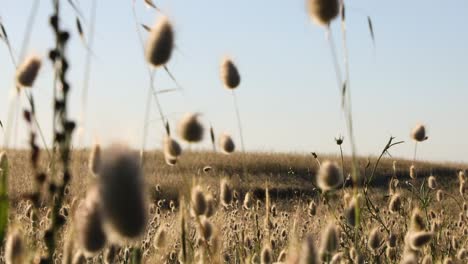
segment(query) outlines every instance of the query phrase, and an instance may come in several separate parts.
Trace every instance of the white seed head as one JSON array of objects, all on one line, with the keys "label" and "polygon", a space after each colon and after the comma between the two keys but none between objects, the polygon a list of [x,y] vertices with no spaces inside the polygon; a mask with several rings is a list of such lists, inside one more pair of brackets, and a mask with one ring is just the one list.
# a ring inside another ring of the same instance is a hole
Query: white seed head
[{"label": "white seed head", "polygon": [[435,190],[437,186],[437,182],[435,176],[430,176],[428,179],[428,186],[429,188],[434,190],[434,188]]},{"label": "white seed head", "polygon": [[331,259],[331,257],[335,251],[339,248],[339,234],[336,226],[334,223],[330,223],[325,229],[322,233],[321,248],[321,252],[322,256],[323,254],[327,255],[327,259]]},{"label": "white seed head", "polygon": [[389,211],[393,213],[398,213],[401,207],[402,203],[400,194],[396,193],[391,197],[389,205]]},{"label": "white seed head", "polygon": [[437,190],[436,195],[436,199],[439,203],[440,202],[443,200],[443,195],[444,197],[443,191],[439,189],[440,190]]},{"label": "white seed head", "polygon": [[164,249],[165,245],[166,247],[167,239],[167,232],[164,226],[160,226],[157,231],[153,241],[155,249],[159,250],[160,249]]},{"label": "white seed head", "polygon": [[211,237],[212,238],[214,231],[214,227],[212,223],[206,218],[203,218],[201,221],[202,230],[201,231],[202,236],[205,241],[210,241]]},{"label": "white seed head", "polygon": [[272,251],[270,247],[268,246],[264,246],[261,252],[261,264],[271,264],[273,261]]},{"label": "white seed head", "polygon": [[101,162],[101,149],[99,144],[95,144],[92,149],[89,158],[89,168],[92,173],[96,176],[98,173]]},{"label": "white seed head", "polygon": [[326,26],[330,24],[333,19],[337,17],[339,13],[340,5],[338,0],[307,0],[307,10],[313,21],[319,25]]},{"label": "white seed head", "polygon": [[166,17],[162,17],[151,30],[149,36],[146,46],[145,55],[148,62],[155,67],[161,66],[167,63],[171,56],[174,44],[174,31],[172,25]]},{"label": "white seed head", "polygon": [[422,248],[425,245],[430,242],[433,236],[433,234],[432,232],[428,232],[423,231],[419,232],[415,232],[409,235],[408,241],[410,246],[413,250],[418,250]]},{"label": "white seed head", "polygon": [[416,179],[417,175],[416,177],[416,169],[414,165],[411,165],[410,168],[410,176],[412,179]]},{"label": "white seed head", "polygon": [[107,239],[106,235],[103,229],[103,223],[100,205],[99,194],[98,188],[96,186],[92,186],[88,191],[85,199],[79,206],[76,212],[75,219],[78,243],[82,250],[88,254],[92,255],[98,252],[105,246]]},{"label": "white seed head", "polygon": [[207,194],[209,195],[206,195],[206,203],[207,207],[206,208],[205,215],[207,218],[212,217],[215,213],[216,212],[215,201],[212,195],[211,194]]},{"label": "white seed head", "polygon": [[178,126],[178,131],[180,138],[181,138],[187,142],[191,143],[195,143],[201,141],[203,138],[204,129],[202,125],[199,121],[198,118],[198,114],[190,113],[188,113],[179,121]]},{"label": "white seed head", "polygon": [[340,186],[343,182],[343,175],[341,170],[336,162],[324,161],[319,169],[317,182],[319,187],[324,191],[328,191],[336,188]]},{"label": "white seed head", "polygon": [[116,235],[126,238],[136,238],[143,233],[147,222],[146,202],[144,194],[143,181],[143,174],[140,164],[138,155],[125,146],[121,145],[113,145],[102,154],[102,161],[99,172],[99,187],[103,214],[105,221],[105,226]]},{"label": "white seed head", "polygon": [[225,154],[230,154],[234,152],[235,150],[235,145],[230,135],[226,134],[222,134],[219,139],[218,141],[221,149]]},{"label": "white seed head", "polygon": [[237,88],[240,83],[241,78],[239,72],[237,68],[231,59],[227,58],[222,59],[221,68],[221,78],[223,82],[225,87],[229,89],[233,89]]},{"label": "white seed head", "polygon": [[19,230],[17,229],[13,229],[10,233],[7,239],[5,249],[5,260],[7,264],[17,264],[24,263],[25,257],[26,259],[25,252],[26,246],[24,242],[21,234]]},{"label": "white seed head", "polygon": [[307,234],[304,239],[302,243],[300,258],[300,264],[314,264],[319,263],[318,261],[317,252],[315,247],[314,240],[311,234]]},{"label": "white seed head", "polygon": [[425,126],[421,124],[417,124],[413,129],[411,133],[411,138],[418,142],[421,142],[426,140],[427,139]]},{"label": "white seed head", "polygon": [[177,141],[168,136],[166,136],[163,143],[163,147],[164,155],[172,158],[176,158],[180,156],[182,153],[182,149],[180,145],[179,145]]},{"label": "white seed head", "polygon": [[16,80],[17,84],[23,87],[32,87],[36,78],[41,67],[41,59],[37,56],[30,56],[18,67],[16,75]]},{"label": "white seed head", "polygon": [[382,240],[381,234],[378,228],[373,228],[369,236],[368,243],[368,247],[375,252],[376,251],[377,251],[381,244]]},{"label": "white seed head", "polygon": [[191,198],[192,204],[192,209],[194,214],[199,216],[205,214],[205,212],[207,208],[207,204],[204,192],[203,191],[200,186],[196,185],[192,190]]},{"label": "white seed head", "polygon": [[420,231],[424,231],[425,227],[425,221],[420,210],[417,208],[415,208],[412,213],[411,220],[411,228],[410,226],[411,231],[416,232]]},{"label": "white seed head", "polygon": [[233,199],[233,192],[231,187],[229,184],[228,180],[225,178],[221,180],[220,187],[220,195],[221,201],[224,206],[230,205]]}]

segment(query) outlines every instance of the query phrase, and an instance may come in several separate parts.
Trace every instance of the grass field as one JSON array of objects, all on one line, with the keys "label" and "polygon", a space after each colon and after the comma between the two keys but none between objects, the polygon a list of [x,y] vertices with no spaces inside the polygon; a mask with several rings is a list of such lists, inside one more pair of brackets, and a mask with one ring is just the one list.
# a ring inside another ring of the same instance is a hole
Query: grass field
[{"label": "grass field", "polygon": [[[405,248],[404,236],[411,228],[411,211],[422,203],[419,199],[428,199],[427,218],[424,210],[422,215],[429,225],[424,229],[432,230],[438,237],[431,246],[431,252],[436,252],[434,258],[456,255],[467,243],[466,216],[458,215],[466,209],[459,191],[458,174],[462,164],[441,164],[425,162],[417,163],[417,180],[411,179],[408,171],[412,161],[400,160],[396,161],[396,178],[401,182],[396,189],[404,198],[399,213],[390,213],[387,208],[392,195],[389,190],[389,182],[393,174],[393,159],[386,158],[381,161],[375,179],[367,195],[378,211],[373,210],[363,199],[361,206],[361,226],[355,230],[347,221],[345,212],[352,196],[353,188],[349,185],[341,191],[329,192],[325,196],[316,188],[318,164],[311,154],[238,153],[230,155],[208,152],[186,152],[174,167],[167,165],[161,152],[145,153],[144,184],[148,199],[149,224],[145,228],[144,235],[120,245],[107,242],[106,249],[90,255],[87,263],[99,263],[108,256],[109,248],[117,249],[115,259],[108,263],[125,263],[130,261],[135,248],[139,247],[144,263],[177,263],[181,258],[181,214],[185,216],[186,226],[187,260],[198,261],[205,259],[205,263],[260,263],[265,244],[270,248],[272,261],[283,258],[294,264],[294,253],[298,259],[302,256],[300,243],[310,234],[316,246],[323,242],[322,233],[329,223],[334,222],[339,230],[340,239],[334,251],[342,257],[344,263],[351,260],[351,248],[360,252],[362,258],[372,262],[394,263],[400,257],[397,253]],[[9,155],[11,167],[9,189],[11,204],[10,222],[20,226],[29,242],[45,252],[42,236],[50,223],[50,211],[46,206],[48,197],[38,209],[38,227],[34,227],[31,203],[25,203],[24,195],[33,191],[33,171],[27,166],[21,166],[28,157],[28,151],[12,151]],[[86,191],[95,184],[96,178],[89,169],[89,151],[78,151],[73,153],[72,177],[69,195],[64,204],[68,215],[73,215],[76,208],[76,200],[86,199]],[[213,206],[215,213],[209,217],[194,215],[186,207],[194,206],[193,201],[180,205],[181,200],[193,199],[186,192],[195,185],[199,185],[205,197],[214,196]],[[405,182],[411,182],[418,190],[421,183],[426,186],[429,175],[436,175],[438,186],[447,196],[440,202],[436,202],[436,190],[426,189],[427,193],[411,190]],[[368,233],[374,227],[380,227],[381,242],[378,247],[379,257],[368,246]],[[232,201],[226,206],[221,205],[220,182],[227,178],[233,193]],[[59,252],[66,250],[65,244],[75,226],[71,216],[63,230],[59,235]],[[386,228],[397,237],[397,246],[391,249],[394,255],[394,262],[386,255],[388,235]],[[207,231],[199,227],[208,220],[211,232],[206,241],[199,235]],[[318,160],[340,160],[339,156],[319,156]],[[160,230],[165,230],[165,239],[157,243]],[[75,242],[72,252],[81,252],[79,242]],[[350,161],[345,159],[345,171],[350,171]],[[41,160],[41,167],[47,168],[48,160]],[[370,158],[369,169],[373,166],[377,158]],[[452,238],[456,239],[458,245],[451,247]],[[440,222],[440,229],[429,226]],[[265,194],[266,186],[269,190],[268,203]],[[360,160],[360,164],[367,164],[368,158]],[[62,261],[64,252],[55,257]],[[288,258],[280,256],[283,252],[288,252]],[[370,174],[363,169],[360,174]],[[247,193],[250,199],[244,203]]]}]

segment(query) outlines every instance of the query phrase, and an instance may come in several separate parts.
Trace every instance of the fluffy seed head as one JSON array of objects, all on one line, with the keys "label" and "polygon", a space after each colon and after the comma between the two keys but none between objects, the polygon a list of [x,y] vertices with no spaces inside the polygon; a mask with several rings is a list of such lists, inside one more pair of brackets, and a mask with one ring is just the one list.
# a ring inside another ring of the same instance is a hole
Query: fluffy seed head
[{"label": "fluffy seed head", "polygon": [[406,253],[408,254],[404,254],[400,263],[403,264],[418,264],[418,262],[417,258],[414,254],[410,253]]},{"label": "fluffy seed head", "polygon": [[261,253],[261,264],[271,264],[273,260],[272,251],[270,247],[268,246],[264,246]]},{"label": "fluffy seed head", "polygon": [[411,138],[418,142],[421,142],[427,140],[426,131],[425,126],[421,124],[417,124],[413,129],[411,133]]},{"label": "fluffy seed head", "polygon": [[408,240],[410,247],[414,250],[418,250],[422,248],[425,245],[430,242],[433,236],[433,233],[431,232],[427,232],[424,231],[420,232],[415,232],[410,235],[408,239],[409,241]]},{"label": "fluffy seed head", "polygon": [[243,207],[248,210],[249,209],[252,207],[252,200],[250,192],[249,192],[245,195],[243,203]]},{"label": "fluffy seed head", "polygon": [[230,89],[234,89],[237,88],[240,83],[240,75],[237,68],[231,59],[227,58],[222,59],[221,68],[221,78],[226,88]]},{"label": "fluffy seed head", "polygon": [[417,175],[416,177],[416,169],[414,165],[411,165],[410,168],[410,176],[412,179],[416,179]]},{"label": "fluffy seed head", "polygon": [[207,207],[205,212],[205,216],[208,218],[214,215],[216,210],[215,203],[213,196],[211,194],[207,194],[209,195],[206,195],[206,201]]},{"label": "fluffy seed head", "polygon": [[202,237],[203,237],[205,241],[209,241],[211,238],[213,234],[214,230],[213,224],[206,218],[203,218],[201,221],[202,230],[201,231]]},{"label": "fluffy seed head", "polygon": [[73,258],[72,264],[86,264],[86,259],[83,253],[79,251],[80,252],[76,252]]},{"label": "fluffy seed head", "polygon": [[10,233],[7,239],[5,249],[5,260],[7,264],[18,264],[22,263],[26,256],[25,255],[25,245],[21,234],[19,230],[17,229],[13,229]]},{"label": "fluffy seed head", "polygon": [[343,180],[343,175],[341,170],[336,162],[324,161],[319,169],[317,182],[319,187],[324,191],[328,191],[336,188],[342,184]]},{"label": "fluffy seed head", "polygon": [[457,259],[462,260],[464,260],[468,259],[468,250],[467,250],[463,248],[464,249],[460,249],[457,254]]},{"label": "fluffy seed head", "polygon": [[374,228],[371,232],[369,236],[368,242],[368,246],[371,250],[375,251],[380,247],[382,240],[380,232],[378,228]]},{"label": "fluffy seed head", "polygon": [[325,229],[322,233],[321,248],[321,252],[326,254],[329,257],[326,259],[330,259],[334,252],[338,249],[339,245],[339,240],[338,231],[336,226],[334,223],[330,223]]},{"label": "fluffy seed head", "polygon": [[313,201],[312,200],[309,204],[308,208],[308,212],[309,216],[314,216],[316,215],[317,207],[316,203]]},{"label": "fluffy seed head", "polygon": [[167,234],[166,229],[162,226],[160,226],[154,238],[154,245],[155,249],[162,249],[165,247],[167,240]]},{"label": "fluffy seed head", "polygon": [[395,234],[391,233],[390,233],[388,237],[388,242],[387,240],[388,244],[387,242],[389,248],[395,248],[396,246],[397,238]]},{"label": "fluffy seed head", "polygon": [[316,251],[313,238],[311,234],[307,234],[302,243],[300,258],[300,264],[314,264],[318,263],[318,260]]},{"label": "fluffy seed head", "polygon": [[192,202],[192,209],[195,215],[203,215],[205,212],[207,208],[207,204],[204,193],[203,192],[200,186],[196,185],[192,190],[191,200]]},{"label": "fluffy seed head", "polygon": [[437,186],[437,182],[435,177],[434,176],[430,176],[428,179],[428,186],[429,188],[434,190]]},{"label": "fluffy seed head", "polygon": [[430,255],[426,255],[423,259],[421,263],[422,264],[431,264],[433,263],[432,258],[432,256]]},{"label": "fluffy seed head", "polygon": [[278,262],[282,263],[286,261],[287,256],[287,252],[284,248],[280,253],[278,257],[277,262]]},{"label": "fluffy seed head", "polygon": [[182,153],[182,149],[176,140],[175,140],[168,136],[166,136],[163,143],[164,153],[165,156],[169,156],[170,157],[175,158],[179,157]]},{"label": "fluffy seed head", "polygon": [[232,188],[231,188],[227,179],[222,179],[220,185],[220,195],[221,201],[225,207],[226,206],[229,205],[232,201],[233,197],[233,193]]},{"label": "fluffy seed head", "polygon": [[37,56],[30,56],[19,66],[17,70],[16,77],[17,84],[23,87],[32,87],[36,78],[41,67],[41,59]]},{"label": "fluffy seed head", "polygon": [[101,163],[101,149],[99,144],[95,144],[92,149],[89,158],[89,168],[92,173],[96,176],[99,170],[99,167]]},{"label": "fluffy seed head", "polygon": [[107,238],[103,229],[103,225],[101,211],[99,203],[99,195],[97,186],[94,186],[89,189],[83,202],[78,208],[75,216],[75,220],[77,232],[77,237],[80,247],[88,254],[92,255],[101,250],[105,245]]},{"label": "fluffy seed head", "polygon": [[198,114],[191,113],[187,113],[179,122],[178,127],[178,131],[180,138],[190,143],[195,143],[201,141],[203,138],[204,129],[201,123],[199,122],[198,118]]},{"label": "fluffy seed head", "polygon": [[345,211],[344,210],[345,218],[348,224],[353,227],[356,225],[356,220],[358,207],[358,203],[357,199],[353,198],[352,197],[351,201]]},{"label": "fluffy seed head", "polygon": [[411,218],[411,231],[417,232],[418,231],[423,231],[425,228],[425,224],[424,219],[420,210],[416,208],[416,209],[413,210]]},{"label": "fluffy seed head", "polygon": [[402,203],[400,194],[396,193],[391,197],[391,199],[389,205],[389,211],[393,213],[395,213],[399,212]]},{"label": "fluffy seed head", "polygon": [[174,44],[174,33],[172,25],[166,17],[162,17],[155,25],[150,32],[146,47],[145,55],[148,62],[155,67],[161,66],[167,63],[171,56]]},{"label": "fluffy seed head", "polygon": [[102,209],[106,225],[111,230],[117,235],[127,238],[135,238],[142,234],[145,228],[147,220],[146,203],[144,196],[143,179],[143,174],[140,165],[138,155],[125,146],[119,145],[112,145],[109,149],[104,152],[102,156],[102,161],[99,172],[99,185]]},{"label": "fluffy seed head", "polygon": [[330,22],[339,14],[340,5],[338,0],[307,0],[307,9],[309,14],[315,23],[322,26],[326,26],[330,24]]},{"label": "fluffy seed head", "polygon": [[105,250],[104,254],[104,258],[105,264],[109,264],[114,263],[114,259],[116,258],[117,250],[116,246],[112,245],[106,250]]},{"label": "fluffy seed head", "polygon": [[443,264],[454,264],[454,260],[453,262],[452,258],[448,257],[446,257],[443,262]]},{"label": "fluffy seed head", "polygon": [[170,156],[164,155],[165,161],[167,165],[171,166],[175,166],[177,164],[177,160],[179,159]]},{"label": "fluffy seed head", "polygon": [[226,134],[222,134],[219,139],[218,141],[221,149],[225,154],[229,154],[235,151],[235,145],[230,135]]},{"label": "fluffy seed head", "polygon": [[458,176],[459,182],[464,182],[466,181],[466,177],[464,171],[459,171]]},{"label": "fluffy seed head", "polygon": [[443,200],[443,191],[439,189],[440,190],[437,190],[436,195],[436,199],[439,203],[440,202]]}]

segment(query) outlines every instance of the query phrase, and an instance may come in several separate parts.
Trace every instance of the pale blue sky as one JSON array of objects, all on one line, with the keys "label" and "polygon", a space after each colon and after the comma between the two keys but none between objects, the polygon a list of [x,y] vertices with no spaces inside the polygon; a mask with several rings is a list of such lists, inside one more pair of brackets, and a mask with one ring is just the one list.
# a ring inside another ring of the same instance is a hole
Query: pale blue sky
[{"label": "pale blue sky", "polygon": [[[161,99],[165,113],[171,113],[171,123],[174,129],[176,122],[185,111],[199,111],[204,113],[203,121],[212,123],[216,131],[231,133],[239,146],[235,115],[230,93],[223,87],[219,77],[219,63],[224,54],[233,57],[240,70],[242,81],[237,93],[247,150],[272,151],[337,153],[333,138],[341,133],[347,136],[340,108],[340,101],[324,29],[313,24],[306,13],[304,0],[293,1],[275,0],[204,0],[198,1],[154,0],[175,25],[177,48],[168,66],[185,89],[185,93],[162,94]],[[348,2],[347,15],[353,108],[358,153],[362,155],[378,154],[390,135],[408,142],[392,151],[394,156],[412,157],[413,145],[409,138],[410,129],[418,122],[427,124],[429,139],[420,146],[418,155],[421,159],[468,162],[468,106],[468,36],[466,26],[468,22],[468,2],[464,0],[438,1],[383,1],[357,0]],[[117,1],[101,0],[98,4],[95,41],[89,97],[87,143],[98,139],[103,145],[119,139],[125,141],[136,147],[140,147],[145,98],[148,86],[148,77],[133,20],[130,0]],[[71,61],[72,103],[72,116],[77,119],[79,113],[86,51],[76,33],[74,15],[66,5],[66,26],[74,32],[68,53]],[[32,0],[0,0],[0,15],[9,34],[16,56],[20,49]],[[39,120],[50,139],[51,128],[52,69],[49,60],[44,60],[44,65],[34,88]],[[53,35],[47,23],[52,1],[42,0],[26,53],[47,56],[47,50],[53,45]],[[0,42],[0,120],[5,122],[9,91],[14,82],[14,71],[5,44]],[[159,147],[163,135],[157,112],[153,108],[148,147]],[[139,21],[152,26],[160,14],[143,6],[143,0],[137,0]],[[176,87],[161,70],[156,76],[156,87],[163,89]],[[372,16],[376,37],[376,49],[374,53],[367,25],[367,15]],[[25,123],[21,120],[17,146],[26,146],[27,139]],[[91,0],[80,0],[79,4],[88,22]],[[339,25],[335,20],[333,27],[340,57],[342,58]],[[206,140],[195,148],[210,148],[209,139],[206,135]]]}]

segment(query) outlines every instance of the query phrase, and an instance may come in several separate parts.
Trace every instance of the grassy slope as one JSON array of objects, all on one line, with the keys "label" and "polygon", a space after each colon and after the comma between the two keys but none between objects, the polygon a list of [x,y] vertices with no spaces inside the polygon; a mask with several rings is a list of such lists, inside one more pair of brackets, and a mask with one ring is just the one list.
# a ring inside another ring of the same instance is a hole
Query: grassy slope
[{"label": "grassy slope", "polygon": [[[314,188],[314,178],[318,165],[311,155],[291,154],[254,153],[226,155],[209,152],[185,152],[176,166],[172,167],[165,164],[162,153],[158,152],[147,153],[145,172],[148,190],[153,191],[156,184],[161,184],[165,198],[175,199],[184,185],[194,180],[202,181],[204,185],[217,186],[221,177],[229,177],[235,188],[241,192],[251,190],[260,196],[267,181],[270,188],[277,197],[290,196],[298,193],[309,192]],[[29,163],[29,151],[9,151],[11,166],[10,197],[17,201],[20,195],[32,189],[32,173]],[[418,178],[423,178],[432,174],[436,175],[440,183],[448,183],[456,179],[457,171],[466,168],[466,165],[443,163],[416,162]],[[84,151],[76,151],[74,155],[72,189],[72,193],[81,195],[93,179],[89,174],[87,167],[88,153]],[[393,159],[384,158],[377,169],[374,186],[385,187],[388,179],[392,174]],[[410,160],[397,160],[397,175],[400,180],[408,179]],[[364,175],[364,168],[367,163],[367,158],[359,160],[362,175]],[[319,157],[320,160],[330,159],[340,161],[338,156]],[[350,160],[345,158],[345,171],[350,171]],[[204,166],[211,166],[212,170],[207,173],[203,172]],[[368,174],[373,166],[376,158],[372,156]],[[42,160],[42,167],[46,170],[46,161]]]}]

